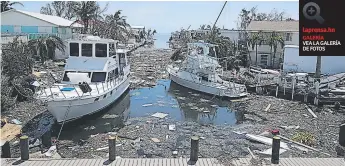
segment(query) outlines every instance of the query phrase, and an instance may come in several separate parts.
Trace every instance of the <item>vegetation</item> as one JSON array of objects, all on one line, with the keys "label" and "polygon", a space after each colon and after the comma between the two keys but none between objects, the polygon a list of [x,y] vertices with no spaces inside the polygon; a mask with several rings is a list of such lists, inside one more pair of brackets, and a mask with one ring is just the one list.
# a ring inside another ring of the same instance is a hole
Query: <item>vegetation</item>
[{"label": "vegetation", "polygon": [[65,50],[65,46],[63,40],[60,38],[56,36],[51,36],[47,37],[41,37],[37,39],[33,39],[28,42],[28,46],[29,46],[33,53],[38,53],[35,55],[38,55],[40,60],[42,64],[47,60],[50,59],[54,59],[55,55],[55,50],[57,49],[61,51],[63,51]]},{"label": "vegetation", "polygon": [[16,37],[13,42],[8,44],[2,51],[2,62],[1,60],[2,65],[1,94],[1,110],[5,111],[9,109],[14,106],[17,100],[21,101],[26,99],[26,96],[32,95],[32,91],[29,88],[29,83],[34,79],[31,75],[34,63],[34,60],[32,56],[32,51],[28,45],[28,43],[25,43],[18,40]]},{"label": "vegetation", "polygon": [[293,134],[292,140],[297,142],[302,143],[309,146],[312,146],[316,144],[316,140],[313,134],[310,133],[306,131],[301,131],[303,132],[299,132],[294,135]]},{"label": "vegetation", "polygon": [[22,3],[18,2],[5,1],[1,1],[1,12],[7,11],[13,9],[12,6],[15,5],[19,5],[24,6]]}]

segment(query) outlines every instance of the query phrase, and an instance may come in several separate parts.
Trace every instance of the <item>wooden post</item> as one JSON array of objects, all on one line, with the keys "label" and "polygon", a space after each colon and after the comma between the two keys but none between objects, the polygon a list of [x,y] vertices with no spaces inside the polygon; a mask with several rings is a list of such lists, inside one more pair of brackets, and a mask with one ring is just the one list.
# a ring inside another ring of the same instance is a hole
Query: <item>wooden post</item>
[{"label": "wooden post", "polygon": [[11,158],[11,156],[10,145],[8,141],[6,141],[4,145],[2,147],[1,146],[2,150],[1,149],[2,153],[1,157],[4,158]]},{"label": "wooden post", "polygon": [[294,98],[295,84],[296,81],[294,75],[292,78],[292,101]]},{"label": "wooden post", "polygon": [[276,86],[276,97],[278,97],[278,94],[279,86]]},{"label": "wooden post", "polygon": [[29,158],[29,141],[28,136],[21,136],[20,139],[20,146],[21,160],[28,160]]},{"label": "wooden post", "polygon": [[49,131],[51,130],[47,131],[43,134],[41,138],[42,142],[42,144],[44,147],[48,147],[52,146],[51,135],[51,131]]},{"label": "wooden post", "polygon": [[280,142],[280,138],[277,136],[275,136],[273,137],[272,150],[271,163],[274,164],[279,164],[279,158]]},{"label": "wooden post", "polygon": [[199,143],[199,137],[197,136],[192,136],[191,139],[191,150],[190,157],[190,161],[197,161],[198,159]]},{"label": "wooden post", "polygon": [[308,94],[306,92],[304,95],[304,102],[307,103],[308,98]]},{"label": "wooden post", "polygon": [[344,123],[340,125],[339,136],[339,144],[345,148],[345,123]]},{"label": "wooden post", "polygon": [[108,140],[109,152],[109,161],[114,161],[116,158],[116,136],[109,136]]},{"label": "wooden post", "polygon": [[284,78],[284,95],[286,95],[286,78]]}]

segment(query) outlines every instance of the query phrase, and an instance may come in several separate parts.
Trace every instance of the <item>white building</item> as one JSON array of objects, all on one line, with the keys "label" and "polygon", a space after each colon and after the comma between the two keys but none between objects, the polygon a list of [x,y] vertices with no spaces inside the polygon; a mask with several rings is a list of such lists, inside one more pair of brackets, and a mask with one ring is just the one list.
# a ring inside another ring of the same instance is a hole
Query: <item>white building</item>
[{"label": "white building", "polygon": [[[12,9],[1,13],[1,36],[2,40],[1,44],[5,44],[12,41],[15,36],[19,35],[21,40],[26,41],[33,39],[37,39],[38,37],[43,36],[55,35],[59,37],[64,40],[72,37],[73,28],[80,28],[84,26],[77,23],[73,24],[73,21],[72,21],[56,16],[47,15],[43,14]],[[57,58],[61,55],[56,54]]]},{"label": "white building", "polygon": [[[299,45],[299,21],[252,21],[247,28],[249,35],[261,31],[264,36],[269,36],[273,32],[278,33],[284,40],[284,45]],[[279,64],[280,64],[283,52],[283,48],[279,45],[278,45],[276,54],[274,59],[273,56],[273,50],[271,54],[271,47],[267,43],[267,41],[263,41],[261,46],[258,46],[257,53],[257,64],[264,67],[275,68],[279,68]],[[254,66],[256,62],[256,48],[252,49],[252,47],[248,46],[249,47],[251,62]]]},{"label": "white building", "polygon": [[240,34],[241,30],[232,30],[224,29],[220,29],[219,31],[221,36],[227,37],[231,39],[230,40],[237,42],[239,39],[240,41]]}]

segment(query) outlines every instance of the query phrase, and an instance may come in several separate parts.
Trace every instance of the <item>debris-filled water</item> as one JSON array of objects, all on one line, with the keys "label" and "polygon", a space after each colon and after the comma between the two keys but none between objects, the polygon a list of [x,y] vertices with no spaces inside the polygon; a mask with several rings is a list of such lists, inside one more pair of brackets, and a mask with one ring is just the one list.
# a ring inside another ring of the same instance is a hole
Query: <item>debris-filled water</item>
[{"label": "debris-filled water", "polygon": [[[180,121],[191,121],[203,124],[217,124],[215,125],[225,124],[234,125],[236,122],[235,114],[229,110],[227,106],[230,102],[228,99],[221,99],[184,88],[169,80],[159,80],[156,86],[149,88],[141,88],[132,90],[122,95],[122,97],[108,108],[98,113],[87,116],[77,121],[66,124],[60,138],[62,139],[75,140],[84,139],[93,134],[110,132],[116,129],[122,128],[128,118],[133,118],[150,116],[155,115],[159,117]],[[58,129],[61,126],[57,126]]]}]

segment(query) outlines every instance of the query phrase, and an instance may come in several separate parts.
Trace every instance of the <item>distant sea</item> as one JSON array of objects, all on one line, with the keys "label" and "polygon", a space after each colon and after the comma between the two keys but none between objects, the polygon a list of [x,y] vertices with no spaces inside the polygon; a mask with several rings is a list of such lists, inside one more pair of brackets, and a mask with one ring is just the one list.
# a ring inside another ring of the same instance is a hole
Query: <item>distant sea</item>
[{"label": "distant sea", "polygon": [[168,42],[171,35],[171,33],[158,33],[154,35],[154,39],[156,39],[155,42],[155,48],[165,49],[169,49],[169,44],[166,42]]}]

